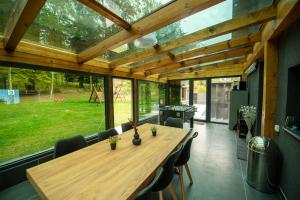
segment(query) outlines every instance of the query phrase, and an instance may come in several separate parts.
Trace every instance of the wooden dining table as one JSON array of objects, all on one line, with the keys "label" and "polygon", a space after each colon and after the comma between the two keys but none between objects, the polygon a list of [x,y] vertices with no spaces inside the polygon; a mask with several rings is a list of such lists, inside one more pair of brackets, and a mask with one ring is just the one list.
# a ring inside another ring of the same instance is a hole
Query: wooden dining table
[{"label": "wooden dining table", "polygon": [[168,156],[181,143],[188,137],[190,130],[157,125],[157,136],[152,136],[151,130],[152,124],[145,124],[138,127],[138,131],[142,140],[141,145],[136,146],[131,143],[135,131],[130,130],[118,136],[122,139],[117,144],[117,150],[111,150],[110,144],[105,141],[100,142],[66,155],[34,167],[27,170],[27,177],[43,199],[56,200],[63,200],[74,199],[87,200],[91,199],[96,200],[123,200],[132,199],[151,179],[159,167],[162,166]]}]

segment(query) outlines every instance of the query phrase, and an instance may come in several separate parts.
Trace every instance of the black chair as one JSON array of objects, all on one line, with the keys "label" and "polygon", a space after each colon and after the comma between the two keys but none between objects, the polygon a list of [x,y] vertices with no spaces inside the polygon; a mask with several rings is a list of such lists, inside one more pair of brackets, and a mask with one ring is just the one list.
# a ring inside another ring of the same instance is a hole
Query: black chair
[{"label": "black chair", "polygon": [[178,128],[183,128],[183,123],[181,119],[182,118],[178,118],[168,117],[165,123],[165,126],[168,126]]},{"label": "black chair", "polygon": [[146,200],[151,199],[151,194],[153,186],[157,183],[163,171],[162,167],[156,174],[156,175],[149,185],[144,188],[140,191],[139,192],[135,197],[134,200]]},{"label": "black chair", "polygon": [[130,122],[125,123],[121,124],[122,132],[125,132],[133,128],[132,127],[132,126]]},{"label": "black chair", "polygon": [[107,130],[102,132],[98,133],[98,141],[102,141],[108,139],[108,138],[119,134],[118,133],[116,130],[117,129],[111,128]]},{"label": "black chair", "polygon": [[175,162],[178,158],[181,153],[182,149],[183,149],[183,145],[182,145],[176,150],[168,157],[166,162],[163,166],[163,171],[157,182],[152,188],[152,192],[159,192],[159,199],[162,200],[163,200],[163,195],[162,190],[166,188],[167,187],[172,195],[173,197],[173,199],[177,199],[177,196],[173,186],[171,182],[173,178],[175,172],[175,168],[174,164]]},{"label": "black chair", "polygon": [[63,139],[58,141],[55,145],[54,152],[55,150],[54,156],[55,154],[55,158],[57,158],[59,157],[75,151],[85,147],[87,146],[87,142],[85,141],[84,137],[80,135],[77,135],[70,138]]},{"label": "black chair", "polygon": [[190,185],[194,183],[193,182],[191,174],[189,169],[188,162],[190,158],[190,152],[193,139],[197,137],[198,136],[198,132],[195,132],[192,137],[191,137],[184,143],[183,148],[180,155],[175,163],[175,166],[178,168],[179,172],[180,183],[182,195],[182,199],[184,200],[186,199],[185,196],[184,184],[183,177],[183,166],[185,166],[186,171],[190,180]]}]

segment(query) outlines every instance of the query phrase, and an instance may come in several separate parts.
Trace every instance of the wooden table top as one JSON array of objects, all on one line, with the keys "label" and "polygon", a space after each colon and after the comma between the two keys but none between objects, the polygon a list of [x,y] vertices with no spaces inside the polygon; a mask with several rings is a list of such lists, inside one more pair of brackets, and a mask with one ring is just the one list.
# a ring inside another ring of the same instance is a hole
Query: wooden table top
[{"label": "wooden table top", "polygon": [[27,170],[27,177],[39,193],[43,199],[57,200],[78,199],[83,200],[88,199],[119,200],[132,199],[134,196],[149,180],[148,180],[163,163],[169,154],[188,136],[189,130],[156,125],[158,129],[156,137],[153,137],[150,129],[154,124],[145,124],[137,128],[142,139],[142,144],[138,146],[132,145],[133,130],[128,131],[120,135],[121,139],[118,143],[116,150],[111,150],[109,144],[105,141],[97,143],[80,150],[50,161]]}]

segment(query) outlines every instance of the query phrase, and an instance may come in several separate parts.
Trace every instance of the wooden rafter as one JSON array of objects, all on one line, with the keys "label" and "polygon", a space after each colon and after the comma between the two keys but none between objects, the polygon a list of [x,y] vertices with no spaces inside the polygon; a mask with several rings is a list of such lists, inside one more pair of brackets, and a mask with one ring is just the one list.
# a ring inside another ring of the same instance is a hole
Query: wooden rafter
[{"label": "wooden rafter", "polygon": [[155,67],[169,64],[174,62],[178,62],[185,59],[191,58],[196,56],[208,54],[233,48],[244,45],[250,45],[256,42],[260,41],[260,33],[256,33],[249,35],[243,36],[229,40],[215,44],[200,48],[189,51],[176,55],[175,55],[173,59],[168,58],[170,57],[165,57],[158,60],[140,65],[133,68],[131,70],[132,73],[139,72],[150,69]]},{"label": "wooden rafter", "polygon": [[214,70],[204,70],[196,72],[184,73],[175,73],[167,77],[168,80],[176,80],[185,79],[200,78],[213,77],[217,77],[232,76],[241,75],[243,71],[243,66],[241,65],[236,65],[230,69],[228,68],[222,68]]},{"label": "wooden rafter", "polygon": [[0,38],[0,61],[5,62],[20,64],[26,64],[48,68],[63,70],[68,70],[98,74],[102,74],[116,76],[134,78],[162,82],[166,81],[162,79],[158,80],[158,78],[153,76],[151,77],[146,77],[140,74],[131,74],[129,69],[121,69],[113,71],[109,69],[109,63],[103,60],[98,59],[94,59],[82,64],[77,64],[77,55],[73,53],[63,51],[51,48],[30,43],[21,41],[13,52],[7,52],[4,48],[3,42],[3,38]]},{"label": "wooden rafter", "polygon": [[113,22],[124,29],[129,31],[131,29],[131,25],[126,21],[120,17],[116,14],[111,11],[95,0],[77,0],[79,1],[83,4],[94,10],[100,14]]},{"label": "wooden rafter", "polygon": [[246,62],[244,64],[244,70],[246,71],[251,65],[255,61],[263,56],[264,46],[267,41],[271,39],[276,37],[289,26],[295,22],[296,20],[300,18],[300,1],[298,0],[282,0],[278,2],[277,7],[277,15],[276,19],[267,23],[266,23],[261,32],[261,42],[257,42],[254,46],[253,49],[253,53],[248,55],[247,58]]},{"label": "wooden rafter", "polygon": [[248,54],[253,49],[250,47],[242,47],[244,48],[235,49],[223,52],[217,53],[210,55],[192,59],[184,61],[177,63],[171,64],[156,68],[151,69],[146,71],[145,73],[147,76],[155,74],[165,73],[185,67],[193,66],[196,65],[206,63],[232,58]]},{"label": "wooden rafter", "polygon": [[129,32],[125,30],[120,32],[101,42],[96,45],[85,50],[79,53],[78,58],[78,63],[83,63],[98,56],[104,54],[107,50],[111,50],[136,39],[152,32],[167,25],[177,21],[183,18],[210,7],[224,0],[178,0],[146,17],[133,24],[131,27],[131,31]]},{"label": "wooden rafter", "polygon": [[240,57],[233,59],[225,61],[212,64],[210,64],[193,68],[192,68],[185,70],[179,71],[182,72],[195,72],[208,69],[213,69],[211,70],[217,69],[221,67],[231,67],[238,64],[238,65],[243,64],[244,60],[245,62],[245,57],[243,56],[244,57]]},{"label": "wooden rafter", "polygon": [[21,0],[16,2],[16,6],[11,16],[10,16],[4,31],[4,45],[6,50],[9,51],[14,51],[20,41],[35,18],[39,13],[44,4],[45,4],[46,0]]},{"label": "wooden rafter", "polygon": [[172,41],[166,43],[158,46],[160,48],[151,48],[141,52],[137,53],[131,54],[122,58],[112,61],[111,66],[117,68],[115,67],[120,67],[124,65],[142,60],[146,58],[170,51],[174,49],[182,47],[196,42],[205,40],[222,35],[236,31],[252,25],[263,23],[271,20],[276,17],[276,7],[271,6],[252,13],[245,14],[234,18],[235,19],[228,20],[224,22],[195,32]]}]

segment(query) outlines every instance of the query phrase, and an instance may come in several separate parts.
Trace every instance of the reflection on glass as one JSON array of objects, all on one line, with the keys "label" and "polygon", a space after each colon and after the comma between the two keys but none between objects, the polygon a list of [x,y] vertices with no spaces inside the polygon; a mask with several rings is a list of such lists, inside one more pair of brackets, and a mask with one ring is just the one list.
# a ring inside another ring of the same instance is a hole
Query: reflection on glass
[{"label": "reflection on glass", "polygon": [[119,16],[123,19],[130,23],[133,23],[159,9],[163,6],[173,1],[174,0],[145,0],[141,1],[131,0],[95,0],[106,7]]},{"label": "reflection on glass", "polygon": [[[0,132],[0,163],[5,161],[37,152],[54,146],[57,140],[73,136],[79,134],[86,136],[105,130],[105,111],[104,92],[99,88],[103,88],[103,78],[89,75],[55,72],[16,68],[0,67],[0,111],[1,115]],[[95,100],[93,99],[89,102],[93,86],[97,88],[100,99]],[[7,96],[18,96],[19,101],[12,102],[15,104],[7,104]]]},{"label": "reflection on glass", "polygon": [[169,92],[170,94],[169,99],[170,97],[169,101],[170,105],[180,105],[180,89],[181,91],[180,81],[170,81]]},{"label": "reflection on glass", "polygon": [[189,80],[183,80],[185,81],[180,81],[180,87],[181,85],[180,94],[180,103],[183,105],[189,105]]},{"label": "reflection on glass", "polygon": [[138,108],[139,114],[138,112],[139,120],[143,119],[156,115],[158,115],[159,105],[159,85],[158,83],[143,81],[138,81]]},{"label": "reflection on glass", "polygon": [[206,88],[207,84],[206,80],[196,80],[194,81],[193,98],[193,105],[197,108],[197,112],[195,114],[194,118],[196,119],[205,120],[206,118]]},{"label": "reflection on glass", "polygon": [[4,31],[5,28],[8,20],[14,8],[17,1],[15,0],[1,0],[0,3],[0,35],[3,35]]},{"label": "reflection on glass", "polygon": [[128,119],[132,119],[132,81],[127,79],[113,78],[113,96],[114,104],[113,103],[114,110],[114,123],[115,127],[119,126],[123,123],[129,122],[128,121]]},{"label": "reflection on glass", "polygon": [[105,18],[93,10],[75,0],[47,0],[46,3],[37,17],[29,28],[24,37],[25,40],[28,40],[42,45],[69,50],[77,53],[89,47],[90,47],[122,30],[122,29]]},{"label": "reflection on glass", "polygon": [[230,78],[217,78],[211,79],[211,121],[216,122],[228,123],[229,117],[229,108],[230,98],[229,100],[230,94],[229,95],[232,82],[236,81],[240,81],[240,77],[234,77]]}]

